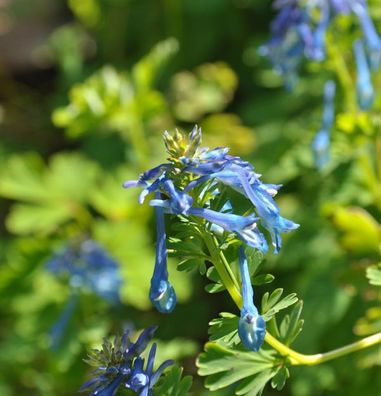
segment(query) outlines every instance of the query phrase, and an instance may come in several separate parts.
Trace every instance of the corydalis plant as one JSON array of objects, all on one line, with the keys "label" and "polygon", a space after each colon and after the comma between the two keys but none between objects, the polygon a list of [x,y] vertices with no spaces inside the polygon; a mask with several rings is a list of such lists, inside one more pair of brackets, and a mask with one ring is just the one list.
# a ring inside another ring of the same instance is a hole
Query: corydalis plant
[{"label": "corydalis plant", "polygon": [[[278,0],[274,2],[274,7],[278,12],[271,25],[272,36],[268,42],[260,48],[260,53],[269,58],[274,70],[284,77],[286,86],[291,89],[297,80],[299,68],[304,58],[315,61],[323,61],[326,57],[326,38],[329,25],[337,15],[354,15],[362,32],[362,39],[364,50],[364,57],[355,47],[354,51],[357,67],[358,79],[362,80],[369,73],[370,68],[374,70],[379,67],[381,59],[381,40],[369,14],[367,0],[316,0],[312,1],[298,0]],[[359,97],[359,103],[362,108],[368,108],[373,102],[361,102],[361,91]]]},{"label": "corydalis plant", "polygon": [[165,369],[174,363],[171,359],[162,363],[155,372],[153,369],[157,346],[154,342],[148,354],[147,363],[141,356],[148,344],[151,340],[157,328],[153,325],[142,332],[135,343],[130,340],[128,331],[125,332],[122,337],[116,336],[113,344],[107,339],[104,340],[101,350],[94,350],[90,353],[86,362],[96,368],[92,373],[93,378],[88,381],[81,387],[80,391],[90,391],[90,396],[114,396],[120,387],[130,390],[134,394],[140,396],[152,396],[154,387]]},{"label": "corydalis plant", "polygon": [[[151,280],[150,299],[159,312],[168,313],[174,309],[176,302],[175,292],[168,278],[166,236],[164,222],[165,214],[178,216],[183,222],[187,222],[195,228],[195,234],[205,235],[204,241],[211,240],[213,245],[205,246],[211,256],[215,252],[214,237],[219,236],[222,242],[241,246],[239,257],[244,301],[241,311],[241,320],[239,326],[239,334],[244,345],[251,350],[258,350],[262,344],[265,336],[265,324],[253,302],[253,292],[249,273],[245,266],[246,259],[242,246],[246,245],[265,253],[269,250],[267,239],[271,239],[275,254],[279,252],[282,243],[281,234],[296,229],[298,225],[280,215],[280,211],[273,198],[281,186],[261,183],[260,175],[256,173],[252,165],[238,157],[229,154],[229,149],[224,147],[215,149],[201,148],[201,129],[195,127],[188,137],[177,131],[173,137],[165,131],[164,138],[170,162],[160,165],[143,173],[138,180],[124,182],[124,187],[143,187],[140,199],[141,204],[149,193],[154,193],[156,198],[149,202],[155,209],[157,224],[157,236],[155,269]],[[248,209],[245,215],[234,213],[229,194],[223,195],[221,191],[226,188],[234,190],[245,197],[248,203]]]}]

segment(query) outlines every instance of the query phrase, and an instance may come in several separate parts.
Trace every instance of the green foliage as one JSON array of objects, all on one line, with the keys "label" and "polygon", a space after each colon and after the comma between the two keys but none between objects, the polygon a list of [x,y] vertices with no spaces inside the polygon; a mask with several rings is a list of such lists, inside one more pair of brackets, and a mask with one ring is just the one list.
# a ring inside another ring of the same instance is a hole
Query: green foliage
[{"label": "green foliage", "polygon": [[143,138],[138,135],[139,124],[143,122],[149,124],[159,117],[163,117],[168,110],[164,97],[159,91],[155,90],[153,85],[160,71],[176,52],[178,46],[175,39],[169,39],[158,44],[132,68],[131,73],[118,72],[113,66],[105,66],[99,71],[88,78],[85,82],[75,85],[69,93],[70,101],[68,106],[57,109],[53,114],[53,121],[57,126],[65,128],[69,137],[77,138],[94,131],[113,132],[118,132],[127,138],[134,140]]},{"label": "green foliage", "polygon": [[282,299],[281,298],[284,290],[279,288],[274,290],[271,294],[267,292],[263,295],[262,302],[262,309],[263,317],[265,321],[269,321],[271,319],[280,311],[287,308],[292,305],[296,303],[298,300],[295,293],[290,294]]},{"label": "green foliage", "polygon": [[201,354],[197,362],[199,368],[198,374],[202,376],[208,376],[205,383],[206,387],[213,391],[233,385],[234,385],[234,394],[239,395],[249,395],[254,396],[261,395],[265,386],[277,373],[279,369],[274,366],[274,356],[271,352],[262,350],[256,353],[233,350],[214,343],[207,343],[205,347],[205,352]]},{"label": "green foliage", "polygon": [[366,275],[369,280],[370,284],[377,286],[381,286],[381,264],[377,265],[379,266],[372,266],[368,268],[367,267]]},{"label": "green foliage", "polygon": [[192,383],[192,376],[186,376],[182,378],[182,374],[183,370],[178,367],[172,367],[166,374],[155,387],[155,392],[157,392],[157,395],[166,396],[188,396]]},{"label": "green foliage", "polygon": [[356,207],[336,207],[332,212],[332,221],[341,234],[340,242],[345,249],[355,253],[378,253],[381,245],[381,225],[364,209]]},{"label": "green foliage", "polygon": [[216,112],[223,110],[227,103],[229,103],[237,86],[237,78],[233,70],[223,62],[219,62],[212,64],[205,64],[197,68],[194,73],[190,72],[181,72],[175,75],[172,79],[171,93],[173,102],[173,108],[176,116],[179,120],[186,121],[197,121],[206,113]]},{"label": "green foliage", "polygon": [[84,206],[94,188],[98,169],[95,164],[78,154],[62,154],[54,157],[51,161],[48,169],[44,169],[42,161],[37,155],[17,156],[10,158],[4,169],[4,175],[1,179],[0,186],[0,194],[8,198],[16,199],[21,202],[14,206],[7,220],[8,227],[12,232],[20,234],[28,234],[32,232],[48,233],[56,230],[62,225],[69,221],[86,215]]}]

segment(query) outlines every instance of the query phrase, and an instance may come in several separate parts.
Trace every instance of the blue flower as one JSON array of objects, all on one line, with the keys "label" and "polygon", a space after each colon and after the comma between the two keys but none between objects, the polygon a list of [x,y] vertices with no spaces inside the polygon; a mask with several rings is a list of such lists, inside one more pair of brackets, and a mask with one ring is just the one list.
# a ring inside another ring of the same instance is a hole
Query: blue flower
[{"label": "blue flower", "polygon": [[253,302],[253,289],[251,283],[247,260],[243,247],[241,246],[239,250],[239,263],[242,281],[242,291],[243,305],[241,309],[240,317],[238,327],[238,334],[244,346],[251,351],[258,351],[263,344],[266,332],[266,327],[265,322],[261,315],[259,315],[258,311]]},{"label": "blue flower", "polygon": [[[246,197],[251,201],[255,208],[263,227],[269,231],[273,244],[275,253],[279,252],[281,245],[281,239],[280,234],[286,232],[296,229],[299,225],[280,216],[280,211],[273,198],[276,194],[280,186],[271,184],[269,185],[263,183],[259,180],[260,175],[256,174],[253,167],[247,162],[242,160],[238,157],[229,156],[226,152],[224,159],[219,158],[219,168],[218,172],[214,172],[213,161],[204,161],[196,160],[188,164],[184,171],[202,175],[199,179],[192,182],[192,188],[197,184],[198,180],[202,182],[208,179],[215,179],[226,185],[231,187]],[[263,247],[259,250],[267,251],[267,244],[259,244]],[[189,185],[184,189],[189,191]],[[257,231],[255,230],[256,235],[260,236]]]},{"label": "blue flower", "polygon": [[87,362],[92,366],[97,368],[93,372],[93,378],[85,383],[80,389],[81,392],[86,391],[90,391],[90,396],[114,396],[121,385],[140,396],[148,396],[152,394],[152,388],[157,382],[160,376],[169,365],[173,364],[173,360],[168,360],[161,364],[155,372],[153,370],[154,361],[157,347],[155,343],[151,347],[147,361],[146,368],[144,368],[144,360],[140,355],[146,348],[153,335],[156,330],[156,326],[151,326],[142,332],[135,343],[130,341],[128,331],[121,337],[116,337],[113,345],[109,340],[105,339],[101,350],[93,350],[89,355]]},{"label": "blue flower", "polygon": [[357,100],[360,107],[363,110],[369,109],[372,105],[374,100],[374,91],[371,79],[370,71],[364,48],[362,40],[356,40],[353,46],[357,69],[357,79],[356,84]]},{"label": "blue flower", "polygon": [[325,84],[324,95],[324,106],[323,113],[322,126],[316,135],[312,143],[312,149],[314,157],[314,161],[317,168],[321,170],[326,166],[329,161],[330,155],[330,131],[334,122],[335,115],[334,110],[335,84],[333,81],[329,81]]},{"label": "blue flower", "polygon": [[112,304],[119,304],[119,289],[122,283],[118,264],[109,256],[107,252],[94,241],[90,240],[86,240],[80,243],[76,242],[69,244],[51,258],[46,265],[46,269],[57,277],[63,277],[68,279],[71,293],[62,313],[58,319],[53,325],[49,332],[51,339],[51,345],[54,350],[59,346],[79,300],[79,292],[85,291],[89,291],[97,295]]},{"label": "blue flower", "polygon": [[271,25],[272,38],[259,49],[261,55],[268,57],[275,71],[284,77],[285,82],[287,89],[292,89],[297,81],[299,67],[305,55],[314,60],[321,60],[324,56],[325,51],[324,46],[324,38],[329,19],[329,9],[324,5],[321,11],[321,18],[315,32],[310,13],[310,7],[301,7],[296,0],[295,1],[279,2],[274,2],[274,8],[280,10]]},{"label": "blue flower", "polygon": [[370,59],[370,65],[373,70],[379,68],[381,61],[381,39],[370,17],[366,0],[319,0],[302,2],[297,0],[290,0],[286,1],[274,1],[274,8],[279,11],[271,24],[271,39],[259,49],[259,53],[269,59],[275,71],[284,78],[286,88],[292,89],[298,78],[298,70],[304,58],[315,61],[323,61],[326,56],[325,44],[326,32],[333,18],[339,14],[347,15],[351,13],[357,17],[366,45],[367,54]]},{"label": "blue flower", "polygon": [[381,39],[376,30],[372,20],[369,15],[367,4],[365,0],[358,0],[353,2],[353,6],[352,4],[353,11],[358,17],[364,35],[364,39],[366,44],[367,49],[370,55],[370,65],[372,69],[376,69],[379,67],[381,60]]},{"label": "blue flower", "polygon": [[[159,312],[166,313],[172,312],[176,305],[176,295],[174,289],[168,280],[167,261],[166,237],[164,219],[164,209],[159,206],[155,207],[157,230],[156,257],[154,272],[151,281],[150,300]],[[160,198],[160,193],[156,193],[157,198]]]},{"label": "blue flower", "polygon": [[94,241],[90,240],[86,240],[78,244],[75,243],[68,245],[50,259],[46,265],[47,270],[58,276],[67,276],[69,279],[69,283],[73,290],[89,290],[106,300],[112,303],[119,303],[119,289],[122,283],[119,273],[119,266],[115,260],[109,256],[107,252]]},{"label": "blue flower", "polygon": [[[268,244],[261,227],[269,231],[276,254],[281,249],[281,234],[296,229],[299,225],[281,216],[280,211],[273,198],[281,186],[272,184],[265,184],[260,181],[260,175],[256,173],[252,165],[238,157],[227,154],[229,149],[225,147],[216,148],[211,150],[199,147],[201,139],[201,130],[195,126],[188,138],[178,132],[172,137],[166,132],[164,137],[167,150],[170,155],[169,161],[143,173],[138,180],[124,182],[124,188],[139,186],[145,188],[140,196],[141,203],[148,193],[155,193],[155,199],[150,200],[150,205],[155,207],[157,226],[156,258],[154,272],[151,282],[150,299],[160,312],[171,312],[176,304],[176,297],[172,285],[168,282],[166,239],[164,223],[164,214],[170,214],[185,217],[196,216],[208,221],[210,231],[221,234],[221,230],[234,235],[246,244],[263,252],[268,252]],[[229,187],[237,191],[253,203],[253,214],[246,216],[239,215],[233,212],[229,198],[221,204],[218,211],[212,209],[211,203],[219,193],[219,188],[221,184]],[[195,192],[196,187],[201,185],[201,192]]]}]

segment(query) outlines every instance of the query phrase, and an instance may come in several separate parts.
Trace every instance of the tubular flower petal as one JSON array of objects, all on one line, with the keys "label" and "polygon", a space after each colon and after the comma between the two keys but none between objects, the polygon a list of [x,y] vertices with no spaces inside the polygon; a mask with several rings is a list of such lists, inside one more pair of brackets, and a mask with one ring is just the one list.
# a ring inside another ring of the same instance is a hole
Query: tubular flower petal
[{"label": "tubular flower petal", "polygon": [[324,168],[329,161],[330,155],[330,131],[334,122],[335,115],[334,110],[335,82],[329,81],[325,84],[324,105],[322,126],[316,135],[312,143],[312,149],[314,157],[315,166],[320,170]]},{"label": "tubular flower petal", "polygon": [[248,349],[254,351],[258,351],[263,344],[266,331],[265,321],[263,319],[258,313],[258,311],[253,302],[253,290],[250,279],[247,260],[243,247],[241,246],[239,250],[239,262],[242,281],[242,286],[243,308],[242,306],[238,327],[238,334],[244,346]]},{"label": "tubular flower petal", "polygon": [[[176,295],[172,285],[168,282],[167,259],[166,237],[164,219],[164,209],[158,205],[155,209],[157,225],[157,233],[156,258],[154,272],[151,280],[150,299],[153,304],[159,312],[166,313],[172,312],[176,304]],[[156,193],[156,197],[160,198],[160,193]]]},{"label": "tubular flower petal", "polygon": [[354,53],[356,62],[357,70],[357,79],[356,83],[357,99],[359,105],[362,110],[366,110],[372,106],[374,99],[374,91],[371,79],[370,71],[363,44],[361,40],[356,40],[354,43]]}]

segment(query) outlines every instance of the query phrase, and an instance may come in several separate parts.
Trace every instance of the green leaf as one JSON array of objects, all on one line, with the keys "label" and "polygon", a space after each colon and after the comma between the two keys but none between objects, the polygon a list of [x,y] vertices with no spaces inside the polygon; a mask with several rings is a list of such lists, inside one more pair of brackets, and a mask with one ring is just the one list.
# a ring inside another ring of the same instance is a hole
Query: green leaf
[{"label": "green leaf", "polygon": [[174,100],[172,105],[177,119],[184,121],[197,121],[203,114],[221,111],[229,103],[237,86],[237,78],[233,70],[226,64],[221,62],[200,65],[194,72],[186,71],[179,72],[172,78],[171,85],[171,98]]},{"label": "green leaf", "polygon": [[215,267],[213,266],[214,267],[209,267],[206,273],[207,278],[213,281],[213,283],[205,285],[205,290],[210,293],[217,293],[227,289],[226,288],[222,282],[218,273]]},{"label": "green leaf", "polygon": [[48,167],[44,167],[42,160],[37,155],[26,155],[12,157],[5,166],[4,176],[0,180],[0,194],[22,202],[13,206],[7,221],[8,228],[13,232],[21,234],[27,234],[32,232],[47,233],[55,230],[69,220],[81,220],[89,217],[86,204],[94,188],[99,169],[96,164],[78,154],[72,153],[61,153],[52,158]]},{"label": "green leaf", "polygon": [[245,250],[246,256],[247,256],[249,272],[252,277],[257,273],[260,267],[263,263],[264,257],[263,253],[255,249],[247,247]]},{"label": "green leaf", "polygon": [[229,346],[236,345],[240,343],[240,339],[238,335],[238,317],[232,313],[220,312],[220,317],[212,320],[209,324],[209,328],[208,332],[210,336],[210,341],[218,341],[223,344],[229,347]]},{"label": "green leaf", "polygon": [[11,232],[22,235],[26,235],[34,232],[41,233],[49,233],[57,230],[60,225],[71,219],[73,214],[69,206],[58,206],[48,205],[44,206],[36,205],[14,204],[6,221],[7,227]]},{"label": "green leaf", "polygon": [[340,241],[343,247],[349,251],[356,253],[378,253],[381,245],[381,225],[365,210],[358,207],[351,207],[347,208],[343,207],[335,207],[330,210],[332,213],[332,221],[341,234]]},{"label": "green leaf", "polygon": [[292,310],[290,314],[284,317],[280,326],[280,335],[281,341],[285,343],[286,345],[290,345],[296,338],[302,330],[304,322],[300,317],[302,310],[303,306],[303,302],[299,300],[295,305]]},{"label": "green leaf", "polygon": [[180,271],[190,272],[194,271],[198,269],[201,274],[205,274],[206,270],[205,261],[197,258],[188,258],[183,260],[177,265],[177,269]]},{"label": "green leaf", "polygon": [[261,274],[256,276],[252,279],[252,285],[257,286],[270,283],[276,278],[271,274]]},{"label": "green leaf", "polygon": [[368,267],[366,271],[366,275],[369,280],[370,284],[377,286],[381,286],[381,264],[376,265],[378,266],[372,266]]},{"label": "green leaf", "polygon": [[165,373],[161,378],[154,388],[154,394],[162,396],[188,396],[192,383],[192,376],[186,376],[182,378],[183,369],[179,367],[173,367]]},{"label": "green leaf", "polygon": [[208,284],[205,286],[205,290],[209,293],[213,294],[214,293],[222,292],[222,291],[226,290],[226,288],[223,284],[219,283],[214,283],[212,284]]},{"label": "green leaf", "polygon": [[[273,357],[273,352],[270,352],[262,350],[256,353],[229,349],[216,343],[209,342],[205,346],[205,352],[201,353],[197,361],[198,371],[199,375],[208,377],[205,382],[205,386],[212,391],[217,390],[235,384],[239,381],[241,381],[235,393],[240,394],[257,395],[256,387],[260,389],[276,374],[266,375],[267,380],[263,381],[264,373],[272,370],[275,366],[275,361]],[[256,381],[261,382],[260,387]]]},{"label": "green leaf", "polygon": [[144,91],[152,88],[153,83],[158,73],[173,56],[178,50],[179,46],[177,40],[173,38],[170,38],[160,42],[156,46],[152,48],[150,52],[139,61],[135,65],[132,70],[132,75],[136,88],[140,91]]},{"label": "green leaf", "polygon": [[277,374],[278,368],[272,368],[263,371],[259,374],[253,378],[242,381],[236,392],[237,396],[238,395],[260,396],[262,393],[267,383]]},{"label": "green leaf", "polygon": [[285,385],[286,382],[290,375],[289,371],[287,367],[281,367],[273,378],[271,382],[272,387],[278,390],[278,391],[282,390]]},{"label": "green leaf", "polygon": [[274,290],[271,294],[265,293],[262,299],[262,316],[265,321],[269,321],[273,317],[280,311],[296,303],[298,300],[296,293],[291,293],[281,300],[280,299],[283,293],[283,289],[279,288]]}]

